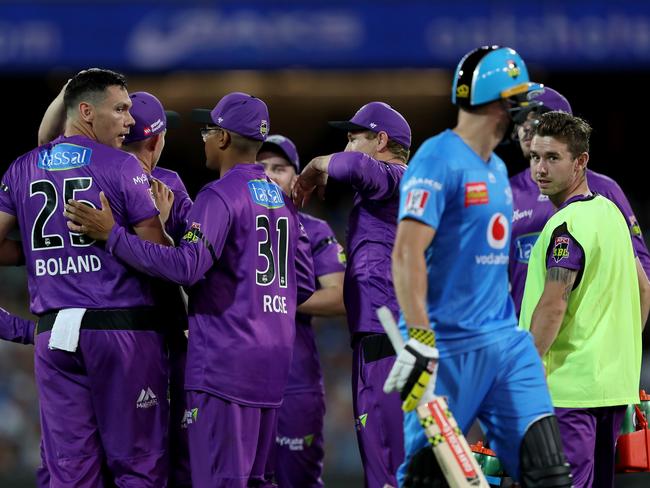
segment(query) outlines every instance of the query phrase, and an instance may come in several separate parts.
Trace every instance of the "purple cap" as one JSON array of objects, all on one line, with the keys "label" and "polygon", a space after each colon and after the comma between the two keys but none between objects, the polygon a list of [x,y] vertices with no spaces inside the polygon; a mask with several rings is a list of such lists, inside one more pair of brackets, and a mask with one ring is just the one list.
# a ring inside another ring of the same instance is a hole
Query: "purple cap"
[{"label": "purple cap", "polygon": [[572,109],[567,99],[557,91],[545,86],[538,89],[528,92],[527,97],[529,101],[535,103],[537,107],[542,107],[542,112],[549,111],[559,111],[572,114]]},{"label": "purple cap", "polygon": [[367,104],[359,109],[350,121],[332,121],[328,123],[332,126],[350,132],[369,130],[377,133],[381,131],[386,132],[389,138],[399,143],[409,149],[411,142],[411,130],[409,125],[403,116],[389,105],[383,102],[374,101]]},{"label": "purple cap", "polygon": [[149,93],[145,92],[135,92],[130,94],[132,105],[130,112],[135,121],[135,125],[130,128],[130,132],[126,137],[124,143],[127,144],[145,139],[160,133],[166,130],[168,126],[172,126],[172,119],[178,124],[179,118],[177,112],[165,111],[162,104],[156,97]]},{"label": "purple cap", "polygon": [[280,151],[284,157],[288,160],[295,169],[297,173],[300,171],[300,164],[297,149],[294,143],[288,138],[284,136],[275,134],[277,135],[269,135],[260,149],[260,153],[266,150],[274,152]]},{"label": "purple cap", "polygon": [[192,116],[195,121],[211,125],[215,125],[243,136],[260,141],[265,141],[270,128],[268,108],[265,103],[260,99],[242,92],[233,92],[224,96],[211,111],[206,109],[197,109],[193,110]]}]

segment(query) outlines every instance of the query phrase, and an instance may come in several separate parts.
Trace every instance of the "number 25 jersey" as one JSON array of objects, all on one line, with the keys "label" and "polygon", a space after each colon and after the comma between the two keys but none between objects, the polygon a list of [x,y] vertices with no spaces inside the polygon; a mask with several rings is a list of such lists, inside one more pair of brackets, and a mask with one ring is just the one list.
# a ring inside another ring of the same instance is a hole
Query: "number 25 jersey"
[{"label": "number 25 jersey", "polygon": [[0,210],[17,218],[25,254],[32,313],[38,314],[71,307],[95,309],[127,308],[152,305],[149,278],[132,271],[105,251],[104,246],[84,236],[70,232],[63,214],[65,202],[69,199],[81,201],[94,207],[100,207],[99,192],[104,191],[110,203],[117,223],[128,228],[158,214],[152,199],[148,180],[136,158],[128,153],[99,143],[84,136],[60,137],[23,155],[14,161],[3,177],[0,189]]}]

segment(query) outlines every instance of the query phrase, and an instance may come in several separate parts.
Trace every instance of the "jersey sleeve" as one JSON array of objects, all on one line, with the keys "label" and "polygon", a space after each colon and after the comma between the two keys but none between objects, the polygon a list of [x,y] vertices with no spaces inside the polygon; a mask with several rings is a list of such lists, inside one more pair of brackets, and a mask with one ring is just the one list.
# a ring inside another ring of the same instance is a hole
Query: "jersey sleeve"
[{"label": "jersey sleeve", "polygon": [[128,225],[134,225],[159,214],[154,202],[148,179],[143,174],[142,168],[134,156],[130,155],[122,164],[120,174],[120,188],[124,204],[124,208],[127,218]]},{"label": "jersey sleeve", "polygon": [[445,161],[433,157],[424,147],[419,149],[414,156],[402,180],[400,191],[400,203],[398,220],[409,219],[416,220],[433,228],[437,229],[447,203],[447,195],[454,191],[453,184],[448,165]]},{"label": "jersey sleeve", "polygon": [[16,209],[15,202],[16,182],[14,178],[14,164],[12,164],[3,176],[0,182],[0,211],[4,212],[11,215],[16,216]]},{"label": "jersey sleeve", "polygon": [[230,228],[231,219],[228,207],[220,196],[213,191],[204,189],[198,196],[189,215],[190,224],[178,247],[169,247],[141,240],[137,236],[127,233],[123,227],[115,226],[110,235],[107,244],[108,251],[137,270],[151,276],[161,278],[185,286],[191,286],[200,280],[220,256]]},{"label": "jersey sleeve", "polygon": [[579,243],[569,232],[565,224],[561,224],[552,234],[547,248],[546,267],[548,269],[556,267],[579,271],[584,268],[584,252],[582,247]]},{"label": "jersey sleeve", "polygon": [[315,282],[313,260],[312,256],[310,240],[306,233],[302,224],[298,221],[298,227],[299,231],[298,242],[296,250],[296,267],[297,299],[297,304],[299,305],[307,300],[315,292]]},{"label": "jersey sleeve", "polygon": [[187,227],[189,216],[193,203],[184,185],[180,179],[178,179],[176,187],[172,189],[174,196],[174,200],[168,221],[166,226],[168,232],[175,242],[179,241]]},{"label": "jersey sleeve", "polygon": [[361,152],[350,151],[333,154],[330,160],[328,171],[328,176],[350,186],[364,198],[375,200],[382,200],[390,197],[397,191],[402,174],[402,171],[395,171],[394,165],[376,160]]},{"label": "jersey sleeve", "polygon": [[319,222],[318,230],[310,237],[312,254],[314,266],[314,271],[317,278],[328,274],[345,271],[345,266],[346,258],[343,248],[338,242],[331,227],[326,222]]},{"label": "jersey sleeve", "polygon": [[34,336],[35,324],[29,320],[23,319],[8,312],[0,307],[0,339],[7,341],[25,344],[34,344]]},{"label": "jersey sleeve", "polygon": [[639,259],[646,273],[650,278],[650,254],[648,250],[636,217],[628,200],[620,186],[613,180],[608,180],[607,186],[600,188],[594,188],[598,193],[612,201],[619,209],[622,213],[630,230],[633,246],[635,254]]}]

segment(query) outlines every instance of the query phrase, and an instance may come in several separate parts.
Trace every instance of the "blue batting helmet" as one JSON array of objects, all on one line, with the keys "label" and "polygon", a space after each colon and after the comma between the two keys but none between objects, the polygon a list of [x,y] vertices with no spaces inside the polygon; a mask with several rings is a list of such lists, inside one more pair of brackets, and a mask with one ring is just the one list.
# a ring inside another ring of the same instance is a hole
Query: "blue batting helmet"
[{"label": "blue batting helmet", "polygon": [[482,46],[468,53],[460,60],[455,73],[452,92],[452,103],[463,108],[474,107],[501,99],[506,99],[526,93],[531,90],[541,88],[541,85],[530,82],[527,69],[523,60],[514,49],[493,45],[495,46]]}]

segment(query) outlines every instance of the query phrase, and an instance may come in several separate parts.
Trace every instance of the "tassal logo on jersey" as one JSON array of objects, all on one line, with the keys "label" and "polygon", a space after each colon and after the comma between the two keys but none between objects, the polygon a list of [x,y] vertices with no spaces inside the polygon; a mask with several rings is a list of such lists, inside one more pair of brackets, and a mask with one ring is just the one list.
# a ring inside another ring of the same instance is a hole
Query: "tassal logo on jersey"
[{"label": "tassal logo on jersey", "polygon": [[569,238],[565,236],[559,236],[554,239],[553,255],[553,259],[557,264],[563,259],[569,259]]},{"label": "tassal logo on jersey", "polygon": [[536,242],[538,238],[540,233],[536,232],[522,235],[516,238],[514,242],[515,257],[516,261],[523,263],[528,263],[530,258],[531,251]]},{"label": "tassal logo on jersey", "polygon": [[419,189],[413,189],[407,194],[405,206],[405,213],[412,215],[419,216],[423,216],[428,200],[429,200],[430,192],[425,190]]},{"label": "tassal logo on jersey", "polygon": [[489,196],[486,182],[469,182],[465,184],[465,207],[468,207],[472,205],[478,205],[485,204],[489,203]]},{"label": "tassal logo on jersey", "polygon": [[39,152],[38,159],[38,167],[48,171],[61,171],[73,169],[89,165],[91,161],[92,149],[74,144],[62,143],[54,146],[49,149],[44,149]]},{"label": "tassal logo on jersey", "polygon": [[273,183],[261,179],[259,180],[252,180],[248,181],[248,187],[252,198],[255,203],[269,209],[282,208],[285,204],[282,190],[278,186]]}]

